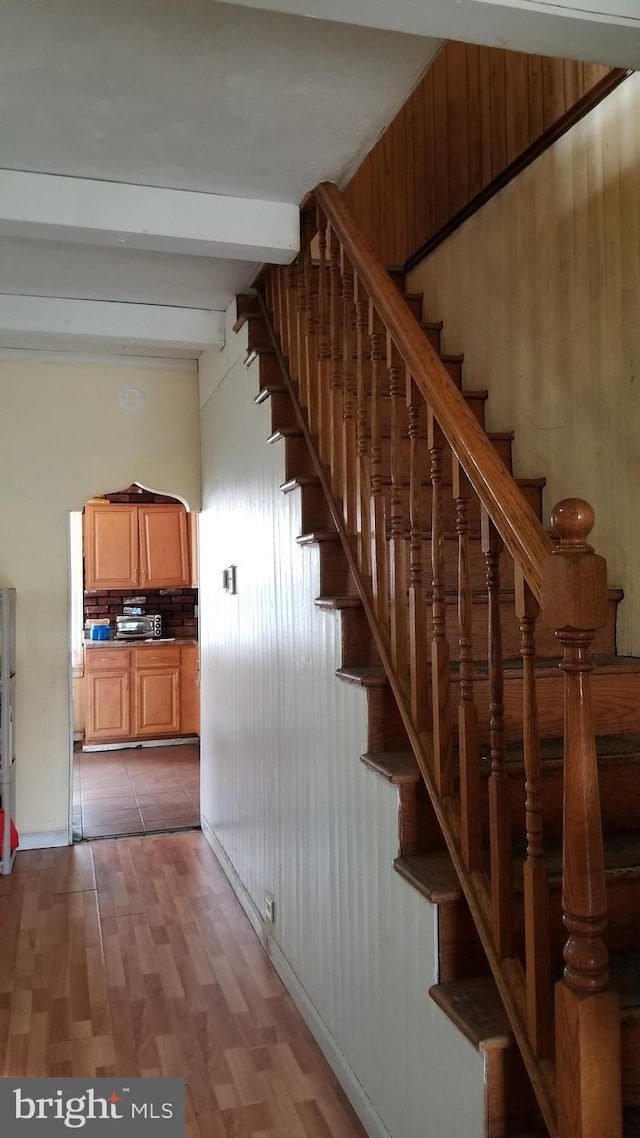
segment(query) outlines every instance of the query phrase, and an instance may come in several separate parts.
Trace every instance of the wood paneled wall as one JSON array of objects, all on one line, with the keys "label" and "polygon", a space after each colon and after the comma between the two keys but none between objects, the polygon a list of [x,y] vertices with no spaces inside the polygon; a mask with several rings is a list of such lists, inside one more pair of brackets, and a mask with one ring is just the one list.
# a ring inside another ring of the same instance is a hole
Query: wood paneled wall
[{"label": "wood paneled wall", "polygon": [[503,185],[505,171],[519,161],[546,132],[551,132],[581,102],[624,74],[606,67],[452,42],[446,43],[406,103],[354,175],[344,191],[346,201],[377,256],[387,265],[402,265],[442,231],[450,231],[452,219],[465,212],[475,199],[487,200],[489,187]]},{"label": "wood paneled wall", "polygon": [[618,620],[618,652],[640,655],[640,527],[638,523],[638,488],[640,484],[640,380],[640,323],[637,316],[640,281],[640,74],[633,75],[409,274],[409,289],[424,292],[424,319],[444,319],[443,344],[445,352],[465,352],[464,383],[470,389],[488,387],[487,426],[490,431],[515,429],[514,469],[519,476],[545,476],[544,521],[548,525],[551,505],[570,494],[585,497],[595,508],[596,524],[589,540],[608,561],[610,585],[625,589]]}]

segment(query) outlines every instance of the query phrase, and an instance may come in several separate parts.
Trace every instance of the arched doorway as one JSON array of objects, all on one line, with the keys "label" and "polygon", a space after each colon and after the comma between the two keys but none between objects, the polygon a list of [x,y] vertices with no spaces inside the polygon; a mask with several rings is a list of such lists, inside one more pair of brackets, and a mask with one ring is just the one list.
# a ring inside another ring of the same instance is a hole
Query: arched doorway
[{"label": "arched doorway", "polygon": [[86,503],[82,520],[84,556],[81,574],[81,598],[72,596],[76,632],[72,634],[74,744],[72,810],[74,841],[199,827],[199,699],[197,540],[195,518],[178,499],[135,484],[102,494]]}]

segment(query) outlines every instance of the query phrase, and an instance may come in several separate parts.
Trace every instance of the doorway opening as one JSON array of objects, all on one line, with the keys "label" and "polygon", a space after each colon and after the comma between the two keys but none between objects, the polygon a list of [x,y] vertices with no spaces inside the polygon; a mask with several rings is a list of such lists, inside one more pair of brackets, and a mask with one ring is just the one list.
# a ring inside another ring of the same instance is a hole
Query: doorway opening
[{"label": "doorway opening", "polygon": [[135,485],[91,499],[71,521],[71,627],[74,743],[71,813],[73,841],[197,828],[200,823],[197,520],[178,499]]}]

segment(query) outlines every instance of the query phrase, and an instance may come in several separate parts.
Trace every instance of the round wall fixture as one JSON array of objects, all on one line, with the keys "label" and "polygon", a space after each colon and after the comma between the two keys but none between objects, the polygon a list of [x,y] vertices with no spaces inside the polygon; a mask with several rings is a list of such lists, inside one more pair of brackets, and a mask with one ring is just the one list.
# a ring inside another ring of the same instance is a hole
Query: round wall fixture
[{"label": "round wall fixture", "polygon": [[128,412],[137,412],[142,408],[144,401],[144,396],[142,391],[134,387],[129,387],[120,393],[119,401],[122,408]]}]

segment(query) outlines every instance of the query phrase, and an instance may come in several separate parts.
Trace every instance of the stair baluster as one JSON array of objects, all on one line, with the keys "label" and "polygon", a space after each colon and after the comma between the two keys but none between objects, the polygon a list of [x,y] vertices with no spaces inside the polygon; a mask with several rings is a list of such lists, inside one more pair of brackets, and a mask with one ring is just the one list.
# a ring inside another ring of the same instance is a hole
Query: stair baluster
[{"label": "stair baluster", "polygon": [[619,999],[609,986],[608,954],[603,938],[607,923],[606,891],[596,749],[592,724],[590,673],[593,668],[590,649],[596,630],[606,622],[607,581],[605,560],[597,556],[586,540],[595,522],[592,508],[581,499],[566,499],[555,507],[551,520],[561,540],[543,565],[543,614],[563,647],[562,670],[564,674],[564,749],[563,866],[562,900],[564,925],[569,935],[564,949],[565,973],[556,986],[556,1034],[558,1117],[559,1138],[619,1138],[622,1134]]},{"label": "stair baluster", "polygon": [[317,430],[320,456],[327,464],[330,460],[330,381],[331,359],[329,299],[329,270],[327,258],[327,226],[324,213],[318,209],[318,231],[317,235],[319,255],[317,272],[318,284],[317,313],[317,359],[316,366],[318,407]]},{"label": "stair baluster", "polygon": [[382,481],[383,473],[382,459],[381,410],[382,390],[385,356],[384,335],[372,302],[369,306],[369,328],[371,363],[371,514],[370,522],[371,538],[371,566],[373,599],[377,618],[387,634],[389,624],[387,546],[385,531],[385,505]]},{"label": "stair baluster", "polygon": [[343,460],[342,437],[344,409],[343,388],[343,362],[342,347],[343,339],[341,321],[342,303],[340,269],[340,251],[339,244],[333,229],[329,227],[328,236],[330,287],[330,352],[331,356],[330,375],[330,396],[331,438],[329,459],[333,485],[342,489],[343,482],[342,465]]},{"label": "stair baluster", "polygon": [[424,583],[423,556],[423,485],[422,460],[424,447],[422,426],[424,418],[424,402],[410,376],[407,376],[407,397],[409,412],[409,437],[410,441],[409,494],[410,535],[409,546],[409,653],[410,696],[413,722],[416,730],[421,732],[425,730],[431,718],[431,711],[427,669],[428,654],[427,643],[427,598]]},{"label": "stair baluster", "polygon": [[353,536],[356,532],[357,518],[356,440],[354,356],[354,337],[355,320],[353,295],[354,281],[353,271],[347,259],[343,254],[342,261],[343,333],[343,435],[342,470],[343,479],[342,494],[344,517],[348,533]]},{"label": "stair baluster", "polygon": [[523,869],[524,877],[525,962],[526,966],[528,1031],[535,1054],[540,1058],[551,1054],[553,1020],[549,933],[547,872],[544,860],[542,798],[535,663],[535,627],[539,612],[539,605],[521,573],[516,572],[516,610],[520,623],[523,670],[523,757],[525,772],[525,797],[526,857]]},{"label": "stair baluster", "polygon": [[370,496],[371,490],[370,445],[370,419],[368,407],[369,395],[367,389],[369,368],[367,359],[368,335],[368,299],[365,291],[356,277],[354,281],[354,300],[356,316],[356,460],[357,494],[356,531],[358,537],[359,559],[361,571],[366,578],[371,578]]},{"label": "stair baluster", "polygon": [[458,536],[458,610],[459,632],[459,668],[460,674],[458,716],[458,738],[460,781],[460,818],[462,855],[468,871],[480,870],[482,866],[480,794],[480,779],[478,711],[474,696],[472,622],[472,601],[469,558],[469,507],[472,491],[467,476],[454,456],[453,461],[453,493],[456,504],[456,528]]},{"label": "stair baluster", "polygon": [[428,408],[427,416],[428,428],[427,443],[431,458],[430,471],[432,493],[431,526],[432,600],[431,678],[432,721],[433,725],[434,774],[438,792],[442,798],[450,797],[453,789],[451,717],[450,651],[446,628],[446,608],[442,489],[443,449],[445,445],[445,439],[432,411]]},{"label": "stair baluster", "polygon": [[490,750],[491,770],[489,782],[489,816],[492,916],[494,938],[498,955],[502,958],[512,955],[513,916],[512,911],[513,886],[510,794],[504,747],[504,681],[500,597],[500,556],[504,547],[502,540],[484,507],[481,513],[482,547],[486,561],[486,576],[488,599],[488,650],[490,705]]},{"label": "stair baluster", "polygon": [[406,670],[407,650],[407,607],[406,603],[405,550],[402,484],[402,466],[401,455],[405,389],[404,372],[399,356],[388,336],[387,341],[387,362],[389,378],[391,408],[390,468],[391,469],[389,575],[391,614],[391,643],[392,657],[397,671],[404,678]]}]

